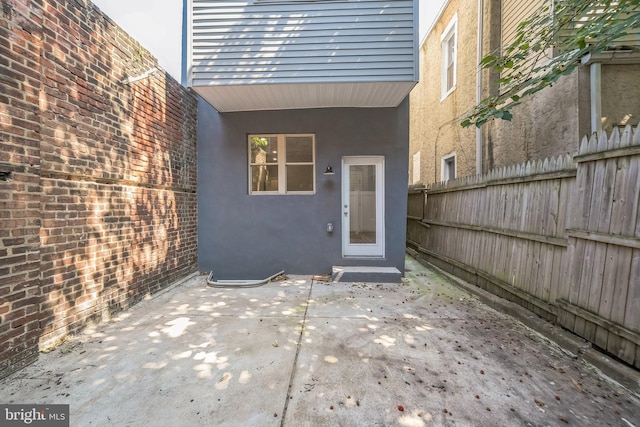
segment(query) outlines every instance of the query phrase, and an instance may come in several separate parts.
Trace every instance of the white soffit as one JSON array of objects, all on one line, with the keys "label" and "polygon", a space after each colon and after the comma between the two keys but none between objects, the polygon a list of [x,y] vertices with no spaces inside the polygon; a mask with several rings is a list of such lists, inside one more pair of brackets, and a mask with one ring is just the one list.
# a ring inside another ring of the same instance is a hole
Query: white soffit
[{"label": "white soffit", "polygon": [[342,83],[302,84],[283,84],[221,85],[195,86],[191,88],[220,112],[272,110],[343,107],[396,107],[404,100],[414,86],[416,82],[370,82],[366,83]]}]

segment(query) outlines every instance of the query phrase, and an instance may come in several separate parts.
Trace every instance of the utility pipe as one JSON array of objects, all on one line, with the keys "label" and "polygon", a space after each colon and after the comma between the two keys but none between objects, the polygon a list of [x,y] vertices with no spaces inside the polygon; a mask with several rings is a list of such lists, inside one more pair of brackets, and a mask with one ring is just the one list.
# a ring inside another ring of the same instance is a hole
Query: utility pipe
[{"label": "utility pipe", "polygon": [[[477,48],[477,73],[476,96],[476,104],[479,104],[482,100],[482,67],[480,66],[483,56],[483,0],[478,0],[478,13]],[[483,132],[480,127],[476,127],[476,174],[481,175],[483,171]]]},{"label": "utility pipe", "polygon": [[591,108],[591,133],[601,133],[602,129],[602,111],[601,88],[601,64],[596,62],[590,65],[590,76]]},{"label": "utility pipe", "polygon": [[215,281],[213,278],[213,270],[209,275],[207,279],[207,285],[218,288],[243,288],[258,287],[263,285],[269,282],[280,275],[284,274],[284,270],[283,270],[263,280],[219,280]]}]

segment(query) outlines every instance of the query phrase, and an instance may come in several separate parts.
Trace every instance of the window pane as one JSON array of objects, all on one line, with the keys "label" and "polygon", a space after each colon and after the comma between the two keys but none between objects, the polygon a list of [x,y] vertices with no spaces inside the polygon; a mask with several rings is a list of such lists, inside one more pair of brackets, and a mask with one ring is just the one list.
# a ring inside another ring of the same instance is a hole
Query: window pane
[{"label": "window pane", "polygon": [[454,69],[455,57],[455,32],[447,42],[447,77],[446,86],[447,90],[453,89],[454,84],[455,79],[454,74],[455,67]]},{"label": "window pane", "polygon": [[447,69],[447,74],[446,89],[449,90],[453,88],[454,84],[454,67],[452,63]]},{"label": "window pane", "polygon": [[455,158],[451,158],[446,161],[446,163],[448,170],[448,179],[455,179]]},{"label": "window pane", "polygon": [[455,33],[448,39],[447,44],[447,60],[448,64],[452,64],[455,60],[455,37],[456,37]]},{"label": "window pane", "polygon": [[252,136],[250,139],[250,145],[251,149],[250,158],[250,163],[274,163],[278,161],[277,152],[277,136],[262,137]]},{"label": "window pane", "polygon": [[271,191],[278,191],[278,165],[255,165],[251,167],[251,179],[252,183],[251,186],[252,192]]},{"label": "window pane", "polygon": [[286,162],[288,163],[313,162],[313,140],[311,136],[291,136],[286,138]]},{"label": "window pane", "polygon": [[287,179],[287,192],[304,191],[313,191],[314,189],[313,165],[286,165]]},{"label": "window pane", "polygon": [[351,165],[349,169],[349,176],[350,186],[349,190],[350,198],[349,206],[350,232],[350,244],[369,244],[377,242],[376,229],[376,169],[375,165]]}]

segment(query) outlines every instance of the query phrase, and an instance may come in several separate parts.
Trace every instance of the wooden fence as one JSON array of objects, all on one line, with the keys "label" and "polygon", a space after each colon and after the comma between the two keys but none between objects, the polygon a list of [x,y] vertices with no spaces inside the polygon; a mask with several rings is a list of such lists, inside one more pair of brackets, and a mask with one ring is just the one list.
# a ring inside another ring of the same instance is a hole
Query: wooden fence
[{"label": "wooden fence", "polygon": [[627,126],[621,134],[616,128],[609,139],[605,133],[583,141],[577,154],[493,170],[489,174],[433,184],[426,190],[409,190],[407,244],[427,260],[466,280],[505,298],[518,303],[539,315],[572,331],[631,365],[640,368],[640,218],[639,214],[640,174],[640,131]]}]

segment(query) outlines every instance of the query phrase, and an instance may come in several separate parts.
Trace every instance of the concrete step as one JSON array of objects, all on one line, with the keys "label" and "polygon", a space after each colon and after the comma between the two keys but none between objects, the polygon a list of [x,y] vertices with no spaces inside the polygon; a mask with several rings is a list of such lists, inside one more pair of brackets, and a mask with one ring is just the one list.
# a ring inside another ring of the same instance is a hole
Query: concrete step
[{"label": "concrete step", "polygon": [[401,273],[397,268],[393,267],[348,266],[332,266],[332,282],[366,282],[389,283],[401,283]]}]

